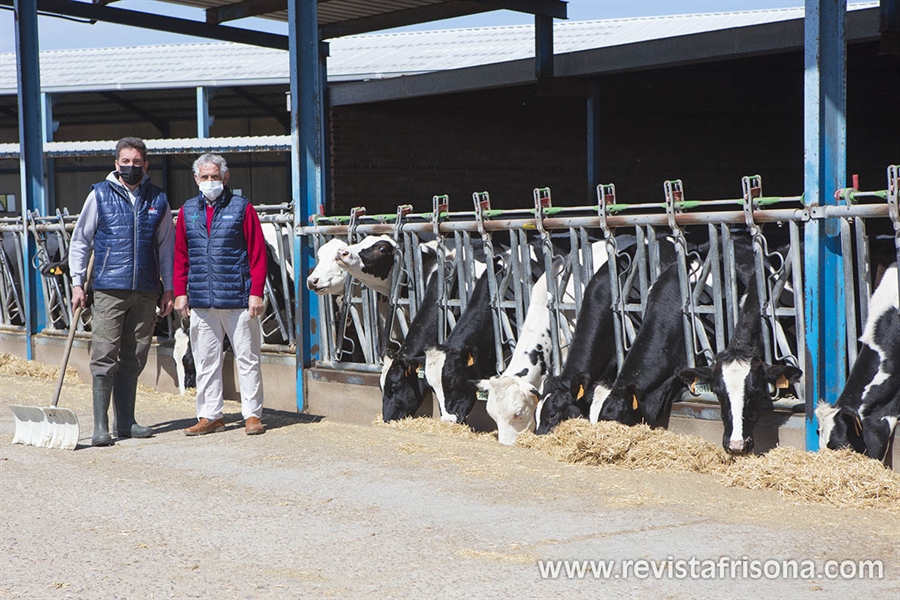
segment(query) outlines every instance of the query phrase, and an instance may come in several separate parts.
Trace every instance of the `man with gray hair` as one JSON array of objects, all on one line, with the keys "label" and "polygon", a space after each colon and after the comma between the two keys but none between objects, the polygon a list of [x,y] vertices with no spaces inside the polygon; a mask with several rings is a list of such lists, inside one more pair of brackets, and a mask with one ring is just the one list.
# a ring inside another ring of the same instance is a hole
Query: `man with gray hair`
[{"label": "man with gray hair", "polygon": [[153,435],[152,428],[136,424],[135,405],[137,381],[149,354],[156,309],[163,318],[173,309],[172,268],[174,241],[174,226],[165,192],[151,182],[148,174],[147,150],[143,140],[126,136],[116,144],[115,170],[102,182],[93,185],[73,230],[68,259],[73,288],[71,299],[73,310],[88,305],[84,285],[92,249],[94,254],[91,359],[94,428],[92,446],[110,446],[113,442],[107,422],[111,396],[114,405],[118,438],[144,438]]},{"label": "man with gray hair", "polygon": [[248,435],[262,434],[265,430],[261,422],[263,395],[260,361],[261,333],[258,317],[264,313],[263,295],[267,272],[266,246],[258,215],[248,199],[235,194],[227,186],[229,175],[226,159],[216,154],[203,154],[193,163],[193,174],[201,194],[188,200],[181,209],[177,220],[173,282],[176,310],[184,317],[190,317],[190,337],[196,369],[198,423],[184,430],[187,436],[204,435],[225,430],[223,414],[224,405],[222,377],[224,335],[229,337],[239,378],[245,430]]}]

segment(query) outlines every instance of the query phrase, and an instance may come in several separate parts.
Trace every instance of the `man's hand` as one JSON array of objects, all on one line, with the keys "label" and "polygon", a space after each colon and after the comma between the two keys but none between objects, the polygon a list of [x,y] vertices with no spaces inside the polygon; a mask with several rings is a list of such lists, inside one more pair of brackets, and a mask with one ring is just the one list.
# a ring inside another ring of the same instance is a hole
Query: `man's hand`
[{"label": "man's hand", "polygon": [[249,314],[251,318],[261,316],[264,311],[264,305],[263,298],[259,296],[251,295],[250,294],[248,310],[249,308]]},{"label": "man's hand", "polygon": [[174,307],[175,311],[179,313],[182,317],[187,318],[190,316],[190,308],[188,303],[188,299],[186,295],[181,295],[176,297],[174,303]]},{"label": "man's hand", "polygon": [[173,300],[174,294],[172,290],[168,290],[163,292],[158,302],[158,310],[160,317],[165,317],[173,310]]},{"label": "man's hand", "polygon": [[79,308],[85,309],[87,302],[86,295],[82,286],[74,286],[72,289],[72,296],[71,300],[73,312]]}]

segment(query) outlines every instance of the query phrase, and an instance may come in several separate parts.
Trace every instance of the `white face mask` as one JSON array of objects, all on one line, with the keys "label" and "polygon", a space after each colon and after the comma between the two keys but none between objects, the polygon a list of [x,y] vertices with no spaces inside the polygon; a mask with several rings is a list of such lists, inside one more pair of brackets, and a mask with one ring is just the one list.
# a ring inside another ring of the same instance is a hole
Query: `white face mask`
[{"label": "white face mask", "polygon": [[211,201],[216,199],[222,192],[224,188],[224,185],[222,181],[206,181],[204,182],[199,182],[198,185],[201,192],[207,199]]}]

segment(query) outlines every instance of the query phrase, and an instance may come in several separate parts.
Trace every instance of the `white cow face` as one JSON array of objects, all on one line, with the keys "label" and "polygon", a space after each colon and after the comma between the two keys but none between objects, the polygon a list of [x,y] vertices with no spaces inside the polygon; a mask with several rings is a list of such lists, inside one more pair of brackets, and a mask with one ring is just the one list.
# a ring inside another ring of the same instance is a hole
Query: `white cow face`
[{"label": "white cow face", "polygon": [[320,247],[316,254],[317,262],[316,266],[307,279],[307,288],[319,295],[331,294],[336,295],[344,294],[345,284],[349,276],[339,265],[336,260],[337,253],[348,245],[345,241],[335,238]]},{"label": "white cow face", "polygon": [[487,393],[487,411],[490,417],[495,420],[498,430],[498,441],[505,445],[514,445],[516,437],[525,430],[534,431],[535,423],[534,417],[536,404],[539,399],[539,391],[531,385],[519,378],[506,376],[497,376],[489,379],[480,381],[476,386],[481,393]]}]

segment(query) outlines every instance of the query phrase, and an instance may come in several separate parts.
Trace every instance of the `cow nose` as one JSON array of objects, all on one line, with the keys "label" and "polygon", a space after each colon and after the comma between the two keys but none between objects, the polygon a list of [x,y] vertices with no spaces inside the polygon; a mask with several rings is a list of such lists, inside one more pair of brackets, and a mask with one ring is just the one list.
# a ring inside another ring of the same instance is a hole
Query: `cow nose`
[{"label": "cow nose", "polygon": [[309,277],[307,280],[307,284],[308,288],[312,290],[313,289],[318,286],[319,278],[317,277]]},{"label": "cow nose", "polygon": [[729,453],[736,454],[745,454],[744,444],[744,440],[730,440],[728,445],[728,449]]},{"label": "cow nose", "polygon": [[349,256],[350,252],[346,249],[343,249],[339,250],[338,254],[341,258],[345,258]]},{"label": "cow nose", "polygon": [[457,417],[455,414],[446,414],[441,416],[441,421],[450,423],[454,423],[454,424],[458,422]]}]

